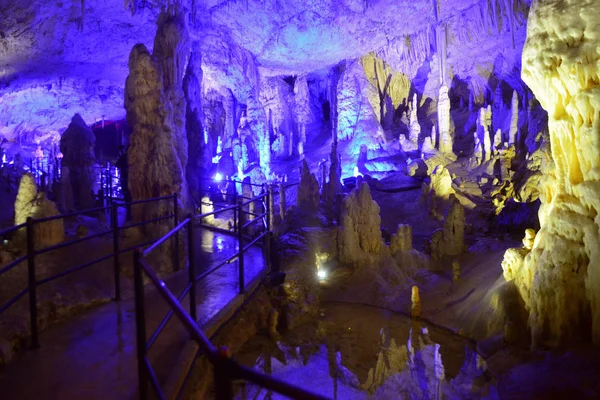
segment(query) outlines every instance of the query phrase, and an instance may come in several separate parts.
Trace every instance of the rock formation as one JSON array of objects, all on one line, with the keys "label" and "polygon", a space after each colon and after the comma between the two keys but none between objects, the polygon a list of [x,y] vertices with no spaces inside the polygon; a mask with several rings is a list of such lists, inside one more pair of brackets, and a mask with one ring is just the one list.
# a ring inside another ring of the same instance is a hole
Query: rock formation
[{"label": "rock formation", "polygon": [[417,114],[418,108],[418,103],[417,94],[415,93],[413,97],[412,103],[412,107],[410,111],[409,135],[408,140],[411,144],[410,148],[405,148],[404,150],[410,151],[418,148],[418,142],[421,130],[421,128],[419,123]]},{"label": "rock formation", "polygon": [[509,145],[514,145],[516,142],[518,130],[519,103],[519,98],[517,92],[513,91],[511,103],[511,116],[509,134],[508,141]]},{"label": "rock formation", "polygon": [[411,297],[411,308],[410,313],[411,317],[416,318],[420,317],[421,315],[421,303],[419,294],[419,290],[418,286],[412,286]]},{"label": "rock formation", "polygon": [[436,217],[440,218],[444,208],[450,195],[456,193],[452,185],[452,178],[448,169],[439,164],[433,171],[430,176],[430,183],[425,187],[426,193],[425,192],[427,204],[430,213]]},{"label": "rock formation", "polygon": [[295,102],[295,115],[298,126],[298,154],[303,155],[305,150],[307,135],[306,131],[309,124],[313,122],[313,119],[310,106],[310,94],[307,79],[305,75],[304,75],[297,78],[294,86]]},{"label": "rock formation", "polygon": [[413,250],[412,235],[412,225],[400,224],[399,223],[396,234],[392,235],[390,243],[390,249],[393,255],[394,254],[400,251],[409,251]]},{"label": "rock formation", "polygon": [[93,189],[95,176],[93,167],[96,161],[94,151],[95,141],[95,137],[93,133],[83,120],[79,114],[74,115],[69,126],[62,135],[60,141],[60,150],[63,156],[61,165],[69,169],[69,181],[71,185],[71,192],[73,196],[73,205],[75,209],[80,210],[93,208],[95,203]]},{"label": "rock formation", "polygon": [[188,145],[188,162],[186,168],[186,177],[189,187],[190,195],[195,202],[200,201],[201,196],[200,189],[200,178],[207,176],[211,162],[210,143],[208,143],[211,135],[204,135],[203,119],[204,119],[202,103],[202,83],[201,55],[199,49],[195,49],[191,55],[183,82],[183,87],[186,103],[185,127]]},{"label": "rock formation", "polygon": [[430,253],[434,259],[440,259],[446,256],[454,256],[464,253],[465,209],[453,193],[449,196],[450,206],[445,217],[443,229],[435,231],[430,242]]},{"label": "rock formation", "polygon": [[335,141],[332,145],[330,156],[330,160],[329,177],[328,182],[324,183],[324,187],[322,193],[322,197],[325,204],[325,208],[331,220],[337,213],[335,209],[335,201],[336,197],[342,190],[342,186],[340,182],[341,176],[341,167],[339,158],[337,152],[337,144]]},{"label": "rock formation", "polygon": [[319,208],[320,199],[319,192],[319,185],[316,176],[311,172],[305,159],[300,170],[300,182],[297,193],[297,205],[303,212],[316,214]]},{"label": "rock formation", "polygon": [[[15,225],[19,225],[26,222],[28,217],[37,219],[55,216],[60,214],[55,204],[51,201],[47,199],[45,193],[39,192],[33,176],[29,174],[24,174],[21,179],[15,203]],[[47,222],[39,223],[34,225],[34,241],[37,249],[41,249],[64,241],[64,227],[62,219],[56,219]],[[26,238],[26,230],[22,229],[18,231],[18,240],[23,244]]]},{"label": "rock formation", "polygon": [[255,142],[255,146],[258,150],[259,163],[263,174],[267,178],[271,176],[271,171],[270,167],[271,161],[271,149],[267,119],[264,108],[257,99],[257,96],[252,93],[248,96],[247,113],[248,117],[248,129],[252,138]]},{"label": "rock formation", "polygon": [[[164,95],[171,118],[171,127],[170,132],[171,142],[180,165],[177,173],[181,175],[181,185],[178,192],[181,205],[185,208],[189,207],[189,194],[186,176],[186,170],[188,159],[188,142],[186,132],[186,99],[183,89],[183,78],[190,54],[190,45],[185,16],[177,7],[173,6],[161,12],[157,22],[157,30],[154,42],[153,53],[162,75]],[[199,60],[194,60],[197,64]]]},{"label": "rock formation", "polygon": [[341,262],[352,264],[359,266],[364,266],[372,258],[368,255],[378,254],[383,244],[380,228],[381,226],[381,221],[379,213],[379,206],[372,199],[369,186],[366,182],[362,182],[358,188],[353,189],[343,202],[342,209],[341,225],[338,234],[338,256]]},{"label": "rock formation", "polygon": [[448,88],[446,85],[442,85],[439,90],[439,94],[437,110],[439,131],[440,138],[439,143],[439,150],[443,155],[454,156],[453,151],[453,132],[451,131],[450,100],[448,94]]},{"label": "rock formation", "polygon": [[[179,127],[174,124],[170,100],[164,91],[162,71],[156,60],[141,43],[132,48],[129,60],[130,73],[126,82],[125,107],[127,111],[127,120],[132,129],[128,153],[129,167],[129,186],[133,200],[172,195],[177,193],[185,197],[187,188],[185,181],[185,166],[179,152],[181,145],[176,142],[182,139]],[[134,221],[141,221],[145,219],[161,216],[172,211],[172,201],[165,201],[160,204],[153,202],[131,207]]]},{"label": "rock formation", "polygon": [[477,121],[477,130],[479,139],[483,144],[483,157],[482,162],[486,162],[491,159],[492,147],[491,139],[490,135],[491,115],[491,106],[486,107],[482,107],[479,112],[479,117]]},{"label": "rock formation", "polygon": [[523,78],[548,112],[552,157],[555,164],[544,171],[540,191],[541,206],[539,213],[541,228],[536,236],[533,248],[526,257],[522,268],[516,273],[525,284],[518,286],[530,315],[529,322],[535,344],[545,341],[552,344],[570,339],[592,337],[595,344],[600,344],[600,173],[598,114],[600,99],[600,85],[597,78],[597,65],[600,60],[600,27],[595,16],[600,13],[600,3],[593,0],[541,0],[533,3],[529,16],[527,41],[523,51]]}]

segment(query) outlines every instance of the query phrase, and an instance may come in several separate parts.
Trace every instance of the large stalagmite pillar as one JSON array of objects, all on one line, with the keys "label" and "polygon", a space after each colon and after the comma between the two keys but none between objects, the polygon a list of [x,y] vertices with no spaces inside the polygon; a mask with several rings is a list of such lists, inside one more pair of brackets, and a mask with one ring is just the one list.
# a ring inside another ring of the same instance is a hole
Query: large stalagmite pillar
[{"label": "large stalagmite pillar", "polygon": [[[181,200],[181,205],[187,205],[188,194],[185,173],[187,158],[187,140],[185,134],[185,99],[181,88],[184,68],[187,62],[187,34],[182,19],[172,13],[168,12],[161,14],[154,47],[157,57],[152,56],[143,44],[135,45],[130,54],[129,63],[130,73],[126,81],[125,90],[125,107],[127,111],[127,120],[132,129],[128,153],[129,165],[129,186],[133,200],[178,194]],[[153,202],[131,208],[135,222],[172,212],[170,204]]]},{"label": "large stalagmite pillar", "polygon": [[[63,155],[62,163],[62,167],[69,171],[67,175],[69,179],[64,181],[64,185],[70,185],[70,188],[63,188],[63,193],[67,192],[72,194],[73,207],[78,210],[90,209],[94,207],[94,197],[93,188],[95,175],[93,167],[96,161],[94,152],[95,140],[95,136],[79,114],[75,114],[72,119],[68,127],[61,136],[60,143],[60,150]],[[68,204],[62,204],[63,209],[68,209]]]},{"label": "large stalagmite pillar", "polygon": [[306,142],[306,133],[307,125],[312,122],[312,116],[310,106],[310,93],[306,76],[299,76],[294,87],[295,99],[295,112],[298,125],[298,154],[303,156]]},{"label": "large stalagmite pillar", "polygon": [[415,93],[413,97],[412,103],[412,107],[410,111],[409,126],[409,140],[414,146],[412,147],[417,148],[418,146],[418,141],[421,130],[417,115],[418,107],[418,103],[417,94]]},{"label": "large stalagmite pillar", "polygon": [[566,339],[592,338],[596,344],[600,344],[600,150],[600,82],[598,78],[598,67],[600,63],[600,25],[597,20],[600,10],[600,3],[596,0],[538,0],[533,2],[529,15],[527,39],[523,52],[523,78],[548,113],[552,158],[555,165],[545,167],[540,189],[541,206],[539,213],[541,229],[536,236],[534,245],[515,279],[530,313],[530,322],[534,339],[547,340],[551,345]]},{"label": "large stalagmite pillar", "polygon": [[437,109],[439,130],[440,139],[439,140],[439,150],[442,154],[453,156],[453,132],[451,131],[450,108],[450,100],[448,94],[448,87],[445,85],[441,85],[439,92],[439,96]]},{"label": "large stalagmite pillar", "polygon": [[205,136],[202,122],[203,118],[202,97],[201,80],[202,82],[201,56],[198,47],[191,55],[183,82],[183,88],[186,100],[186,106],[185,127],[188,144],[188,162],[186,168],[186,176],[189,187],[190,194],[194,200],[200,201],[200,178],[207,175],[211,160],[208,144],[209,135]]},{"label": "large stalagmite pillar", "polygon": [[513,92],[511,103],[511,118],[510,123],[509,136],[508,141],[509,145],[514,145],[517,139],[518,127],[519,102],[518,95],[516,91]]}]

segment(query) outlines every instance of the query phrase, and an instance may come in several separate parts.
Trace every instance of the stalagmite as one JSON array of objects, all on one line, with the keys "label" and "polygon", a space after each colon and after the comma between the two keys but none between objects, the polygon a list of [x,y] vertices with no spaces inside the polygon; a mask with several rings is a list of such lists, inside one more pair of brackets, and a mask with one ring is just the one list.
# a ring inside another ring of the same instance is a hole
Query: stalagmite
[{"label": "stalagmite", "polygon": [[357,188],[353,189],[351,193],[345,198],[343,204],[341,225],[338,234],[338,250],[339,258],[342,262],[354,264],[358,266],[370,265],[371,258],[368,255],[378,254],[383,245],[380,228],[381,224],[381,219],[379,213],[379,206],[372,199],[369,186],[366,182],[362,182]]},{"label": "stalagmite", "polygon": [[519,103],[519,98],[517,92],[513,91],[512,99],[511,104],[511,118],[510,123],[509,136],[508,141],[509,145],[514,145],[516,142],[518,130]]},{"label": "stalagmite", "polygon": [[421,316],[421,304],[419,294],[419,288],[416,286],[412,286],[411,301],[411,311],[410,313],[412,318],[417,318]]},{"label": "stalagmite", "polygon": [[188,144],[188,162],[186,168],[186,176],[189,186],[189,190],[193,200],[197,202],[201,199],[200,186],[200,177],[206,176],[210,167],[211,161],[210,149],[208,141],[210,135],[204,135],[202,97],[202,88],[201,84],[202,80],[201,59],[200,49],[197,47],[190,57],[183,83],[183,87],[186,103],[185,127]]},{"label": "stalagmite", "polygon": [[431,127],[433,128],[432,129],[430,137],[431,143],[432,148],[435,149],[437,142],[437,133],[435,125]]},{"label": "stalagmite", "polygon": [[450,105],[450,100],[448,94],[448,86],[442,85],[439,90],[438,107],[437,106],[439,133],[440,137],[439,142],[439,152],[447,156],[454,156],[453,151],[453,133],[451,130]]},{"label": "stalagmite", "polygon": [[429,243],[429,249],[430,253],[434,259],[441,259],[446,256],[453,256],[462,254],[464,250],[465,211],[463,206],[454,194],[449,195],[450,205],[445,217],[443,229],[439,229],[434,232]]},{"label": "stalagmite", "polygon": [[418,103],[417,94],[415,93],[413,97],[412,106],[410,113],[409,135],[408,139],[412,145],[409,150],[413,150],[418,148],[418,141],[421,129],[418,119],[417,113],[418,109]]},{"label": "stalagmite", "polygon": [[432,154],[436,152],[433,145],[432,144],[432,140],[429,136],[425,138],[423,142],[421,152],[427,154]]},{"label": "stalagmite", "polygon": [[492,146],[489,129],[490,125],[491,108],[489,105],[487,108],[483,107],[479,110],[479,114],[477,122],[477,133],[479,140],[482,144],[483,155],[482,162],[490,161],[491,155],[491,150]]},{"label": "stalagmite", "polygon": [[460,278],[460,265],[458,261],[456,260],[455,259],[452,263],[453,275],[453,281],[457,282]]},{"label": "stalagmite", "polygon": [[305,159],[300,170],[300,182],[297,193],[297,205],[302,210],[309,213],[316,213],[318,210],[320,201],[319,190],[319,185],[315,175],[311,172]]},{"label": "stalagmite", "polygon": [[257,142],[256,144],[258,149],[259,162],[263,175],[267,178],[271,176],[271,150],[269,132],[267,125],[267,119],[265,111],[255,95],[251,93],[248,98],[248,107],[247,111],[248,119],[248,128]]},{"label": "stalagmite", "polygon": [[69,169],[69,181],[73,198],[73,207],[78,210],[90,209],[94,207],[94,198],[93,187],[95,179],[94,169],[93,167],[96,161],[94,149],[96,139],[94,134],[78,113],[72,119],[68,127],[61,136],[60,143],[60,150],[63,155],[61,165]]},{"label": "stalagmite", "polygon": [[502,143],[502,133],[501,129],[497,129],[497,130],[494,136],[494,140],[492,148],[492,153],[497,155],[498,149]]},{"label": "stalagmite", "polygon": [[529,320],[535,345],[543,342],[553,344],[590,337],[595,344],[600,344],[600,176],[600,132],[598,122],[600,106],[600,86],[597,67],[600,62],[600,25],[597,20],[600,10],[600,2],[593,0],[540,0],[533,3],[529,15],[527,40],[523,50],[523,69],[522,76],[548,114],[553,166],[547,165],[543,170],[540,192],[541,205],[539,215],[541,228],[536,236],[532,250],[526,257],[523,267],[517,274],[522,275],[524,284],[519,287],[530,316]]},{"label": "stalagmite", "polygon": [[525,231],[525,235],[522,241],[523,243],[523,247],[528,250],[532,250],[534,243],[536,234],[534,230],[532,229],[528,229]]},{"label": "stalagmite", "polygon": [[281,220],[283,221],[285,217],[286,203],[285,188],[283,184],[284,183],[279,183],[279,211]]},{"label": "stalagmite", "polygon": [[483,146],[480,139],[479,134],[479,127],[474,133],[474,147],[473,160],[474,166],[480,166],[483,158]]},{"label": "stalagmite", "polygon": [[[163,88],[163,81],[160,68],[155,59],[142,44],[137,44],[131,51],[129,62],[130,73],[126,82],[125,107],[127,111],[127,120],[132,129],[128,153],[129,169],[129,186],[133,200],[139,200],[162,196],[169,196],[175,193],[181,193],[186,189],[183,165],[180,160],[175,142],[179,136],[175,133],[171,110]],[[138,222],[150,218],[164,216],[166,201],[161,204],[154,202],[132,207],[133,220]]]},{"label": "stalagmite", "polygon": [[412,226],[405,224],[399,224],[397,228],[396,234],[392,235],[390,243],[390,249],[393,254],[399,251],[409,251],[413,250],[412,235]]},{"label": "stalagmite", "polygon": [[305,150],[306,140],[306,133],[307,125],[313,122],[310,106],[310,94],[307,80],[305,75],[298,77],[294,86],[295,108],[295,113],[298,126],[298,154],[303,155]]},{"label": "stalagmite", "polygon": [[[54,203],[46,198],[45,193],[39,192],[33,176],[27,172],[21,178],[17,195],[14,206],[15,212],[15,225],[26,223],[28,216],[37,219],[59,215],[58,209]],[[62,242],[64,239],[64,232],[63,219],[55,219],[53,220],[36,224],[33,228],[34,235],[33,235],[36,248],[42,248]],[[17,233],[18,240],[23,241],[26,239],[26,229],[20,229]]]}]

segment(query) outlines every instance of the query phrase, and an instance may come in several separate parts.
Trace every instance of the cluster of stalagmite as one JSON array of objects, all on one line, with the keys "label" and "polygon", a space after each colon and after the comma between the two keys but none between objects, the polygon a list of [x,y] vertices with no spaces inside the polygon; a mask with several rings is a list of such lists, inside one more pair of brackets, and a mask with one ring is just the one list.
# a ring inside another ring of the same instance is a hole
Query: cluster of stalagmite
[{"label": "cluster of stalagmite", "polygon": [[577,338],[592,338],[595,343],[600,343],[600,156],[597,150],[600,145],[600,134],[598,114],[600,109],[600,81],[598,77],[598,64],[600,60],[600,27],[596,17],[600,12],[600,3],[594,0],[540,0],[533,3],[529,16],[527,39],[523,52],[523,78],[548,112],[551,147],[554,166],[547,165],[540,185],[541,204],[539,215],[541,228],[536,236],[531,250],[517,270],[512,270],[507,278],[514,277],[530,314],[529,320],[535,345],[541,342],[554,344]]},{"label": "cluster of stalagmite", "polygon": [[60,150],[63,155],[61,165],[66,174],[62,181],[63,186],[62,190],[64,202],[61,206],[65,211],[90,209],[94,207],[94,181],[95,176],[93,167],[96,161],[94,150],[95,142],[95,138],[94,134],[78,113],[74,115],[68,127],[62,135],[60,141]]},{"label": "cluster of stalagmite", "polygon": [[358,265],[362,265],[366,263],[371,259],[369,255],[378,254],[383,245],[380,228],[381,220],[379,213],[380,209],[376,202],[372,200],[369,186],[366,182],[362,182],[359,187],[355,189],[344,199],[342,207],[342,218],[338,234],[338,255],[340,260],[344,263],[350,263]]},{"label": "cluster of stalagmite", "polygon": [[[25,223],[28,217],[39,219],[59,215],[59,211],[54,203],[46,198],[45,193],[39,192],[33,176],[29,174],[24,174],[21,179],[15,203],[15,225],[19,225]],[[60,218],[49,221],[36,224],[33,228],[34,236],[33,236],[36,248],[42,248],[62,242],[64,239],[64,230],[63,219]],[[24,228],[18,231],[18,240],[24,240],[26,232]]]}]

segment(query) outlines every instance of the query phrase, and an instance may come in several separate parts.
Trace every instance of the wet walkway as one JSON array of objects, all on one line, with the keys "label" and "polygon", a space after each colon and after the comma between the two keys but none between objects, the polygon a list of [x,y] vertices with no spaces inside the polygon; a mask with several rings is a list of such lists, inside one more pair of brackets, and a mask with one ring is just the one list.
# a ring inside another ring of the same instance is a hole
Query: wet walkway
[{"label": "wet walkway", "polygon": [[[90,309],[64,322],[55,325],[40,334],[41,349],[24,351],[17,359],[0,369],[0,396],[3,400],[22,399],[58,399],[62,400],[79,399],[132,399],[137,393],[137,372],[135,340],[135,315],[134,300],[130,294],[120,302],[112,302]],[[238,263],[236,259],[197,283],[197,312],[199,324],[204,325],[238,295]],[[189,337],[175,316],[170,321],[149,352],[149,358],[160,382],[164,383],[170,371],[174,370],[180,353]],[[233,237],[203,228],[196,228],[196,271],[199,275],[237,252],[237,242]],[[149,338],[167,313],[169,308],[152,286],[146,286],[145,304],[148,336]],[[245,281],[247,285],[264,270],[264,262],[261,247],[254,247],[244,254]],[[187,269],[165,278],[166,286],[178,296],[187,283]],[[189,309],[189,300],[186,296],[183,301],[185,308]]]}]

